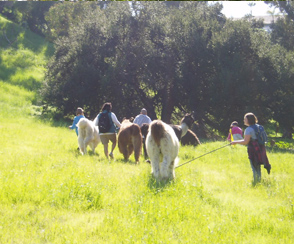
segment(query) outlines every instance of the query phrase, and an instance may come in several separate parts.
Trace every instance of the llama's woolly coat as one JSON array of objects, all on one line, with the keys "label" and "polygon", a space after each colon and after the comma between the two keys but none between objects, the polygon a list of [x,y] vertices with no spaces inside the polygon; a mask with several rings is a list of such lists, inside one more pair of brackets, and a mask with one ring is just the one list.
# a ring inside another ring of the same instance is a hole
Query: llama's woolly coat
[{"label": "llama's woolly coat", "polygon": [[[175,176],[175,165],[179,150],[179,141],[173,129],[167,124],[160,120],[154,120],[150,125],[146,140],[146,146],[148,155],[151,161],[152,173],[154,177],[158,180],[164,180],[173,179]],[[160,164],[161,159],[162,163]]]},{"label": "llama's woolly coat", "polygon": [[132,123],[128,120],[124,120],[121,125],[121,127],[118,136],[118,147],[120,152],[124,155],[124,160],[128,160],[130,156],[133,152],[134,150],[134,154],[136,162],[138,164],[142,148],[142,135],[140,129],[140,127],[136,124]]},{"label": "llama's woolly coat", "polygon": [[80,119],[77,125],[78,129],[78,142],[80,151],[82,154],[86,154],[87,152],[87,147],[89,144],[94,154],[95,149],[100,142],[100,138],[99,134],[98,127],[94,125],[93,121],[89,120],[85,118],[81,118],[83,119]]}]

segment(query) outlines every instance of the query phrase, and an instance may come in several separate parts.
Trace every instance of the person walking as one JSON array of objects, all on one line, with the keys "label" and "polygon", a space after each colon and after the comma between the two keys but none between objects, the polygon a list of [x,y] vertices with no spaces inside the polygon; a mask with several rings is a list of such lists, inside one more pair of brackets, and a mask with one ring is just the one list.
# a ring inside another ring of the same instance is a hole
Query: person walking
[{"label": "person walking", "polygon": [[73,130],[74,128],[75,130],[75,131],[78,137],[78,127],[76,126],[79,121],[81,118],[85,118],[84,114],[84,110],[82,108],[78,107],[76,111],[76,116],[74,118],[73,123],[70,127],[69,125],[69,129]]},{"label": "person walking", "polygon": [[[101,112],[95,117],[94,122],[95,126],[98,126],[99,130],[99,133],[101,141],[104,147],[104,153],[107,159],[110,157],[113,158],[113,152],[116,146],[117,140],[116,128],[115,125],[120,129],[121,125],[116,116],[112,111],[112,103],[108,102],[102,105]],[[112,152],[108,153],[108,144],[110,140],[112,143],[111,151]]]},{"label": "person walking", "polygon": [[138,124],[140,128],[144,123],[149,124],[152,122],[150,118],[147,114],[147,110],[144,108],[142,108],[141,111],[141,113],[135,117],[134,121],[132,122]]},{"label": "person walking", "polygon": [[267,171],[269,175],[270,174],[271,168],[271,166],[267,157],[266,152],[265,146],[258,143],[256,132],[255,128],[257,127],[258,120],[256,116],[252,113],[246,113],[244,117],[244,123],[247,127],[248,126],[245,130],[244,135],[244,139],[231,142],[231,145],[239,144],[242,145],[247,145],[247,151],[253,174],[253,179],[254,179],[253,183],[255,184],[261,181],[261,164],[263,164]]}]

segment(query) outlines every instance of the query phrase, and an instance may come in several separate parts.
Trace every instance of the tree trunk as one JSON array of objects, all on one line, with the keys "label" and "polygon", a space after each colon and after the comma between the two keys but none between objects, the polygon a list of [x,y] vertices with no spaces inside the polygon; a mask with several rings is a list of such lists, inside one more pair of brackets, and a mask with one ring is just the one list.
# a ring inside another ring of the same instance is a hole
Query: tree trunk
[{"label": "tree trunk", "polygon": [[291,130],[288,129],[287,128],[283,134],[282,138],[288,139],[292,139],[293,134],[292,136],[292,130],[290,129]]},{"label": "tree trunk", "polygon": [[172,95],[173,93],[173,86],[170,84],[169,83],[163,93],[162,107],[161,116],[161,120],[166,123],[170,124],[171,122],[171,116],[174,110],[174,100]]}]

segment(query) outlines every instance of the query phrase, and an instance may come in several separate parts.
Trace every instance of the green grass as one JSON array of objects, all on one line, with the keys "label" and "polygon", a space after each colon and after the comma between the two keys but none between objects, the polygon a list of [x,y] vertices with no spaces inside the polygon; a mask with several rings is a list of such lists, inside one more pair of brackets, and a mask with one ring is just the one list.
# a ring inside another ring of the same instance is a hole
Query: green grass
[{"label": "green grass", "polygon": [[[164,185],[156,184],[150,175],[150,165],[141,160],[139,165],[135,166],[133,155],[129,163],[124,163],[122,155],[115,149],[115,161],[107,161],[104,157],[102,145],[98,145],[96,153],[83,156],[77,151],[77,139],[75,133],[64,127],[54,127],[37,119],[29,113],[21,113],[16,117],[8,119],[1,115],[0,124],[0,131],[2,139],[0,143],[0,200],[0,243],[215,243],[293,243],[294,234],[292,230],[294,221],[293,196],[293,174],[294,168],[293,153],[268,152],[268,156],[273,168],[271,175],[267,175],[266,170],[262,171],[263,183],[252,186],[252,174],[247,157],[246,148],[241,146],[227,147],[198,159],[176,170],[176,181]],[[179,156],[181,164],[191,159],[225,145],[225,142],[208,142],[197,147],[181,147]],[[26,96],[30,97],[30,92],[26,93],[19,88],[21,93],[13,99],[14,103],[9,102],[11,111],[16,106],[26,106]]]},{"label": "green grass", "polygon": [[[268,155],[272,168],[272,175],[267,175],[266,170],[262,168],[262,183],[252,186],[252,174],[247,155],[246,148],[242,146],[226,147],[191,162],[176,170],[176,180],[165,185],[156,183],[150,175],[150,166],[141,158],[139,165],[135,165],[133,155],[128,163],[124,162],[122,155],[115,149],[115,160],[109,161],[104,158],[102,144],[98,145],[95,154],[81,155],[77,150],[77,138],[74,131],[68,129],[67,124],[49,119],[41,119],[40,114],[41,108],[35,105],[37,91],[30,87],[26,66],[21,67],[22,53],[36,54],[42,60],[46,60],[39,48],[31,49],[26,46],[27,50],[18,52],[13,48],[2,50],[0,67],[4,68],[5,74],[0,79],[0,211],[0,243],[251,243],[294,243],[293,225],[294,221],[294,173],[293,150],[269,148]],[[225,141],[212,142],[208,141],[197,147],[181,147],[179,156],[181,164],[227,144]],[[37,70],[33,76],[37,84],[41,84],[44,69],[32,60],[28,66]],[[9,69],[17,70],[14,66],[20,67],[18,71],[7,75]],[[284,141],[286,147],[293,145],[293,141]],[[21,78],[14,79],[16,74]],[[11,57],[5,52],[11,52]]]},{"label": "green grass", "polygon": [[[7,83],[27,88],[25,89],[35,91],[40,88],[43,80],[47,61],[54,51],[53,44],[45,41],[44,39],[28,30],[24,29],[0,16],[0,80]],[[11,45],[7,40],[7,38],[12,43]]]}]

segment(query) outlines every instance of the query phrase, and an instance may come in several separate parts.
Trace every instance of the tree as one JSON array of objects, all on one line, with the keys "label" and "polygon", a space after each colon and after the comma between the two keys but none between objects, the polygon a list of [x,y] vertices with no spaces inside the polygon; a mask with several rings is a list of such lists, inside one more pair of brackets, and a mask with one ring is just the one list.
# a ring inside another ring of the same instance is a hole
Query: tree
[{"label": "tree", "polygon": [[105,48],[107,43],[107,22],[103,11],[97,9],[87,13],[89,17],[79,24],[70,29],[68,37],[64,37],[56,41],[56,50],[54,55],[49,63],[43,90],[43,97],[45,104],[56,106],[65,115],[71,113],[76,107],[81,106],[85,107],[91,117],[100,110],[100,106],[105,102],[105,98],[108,94],[109,85],[105,83],[105,77],[108,64],[104,62],[105,57],[108,57],[111,50]]},{"label": "tree", "polygon": [[286,13],[286,14],[290,19],[294,20],[294,5],[293,1],[289,1],[290,0],[286,1],[265,1],[265,3],[276,8],[280,8],[279,9],[282,13]]},{"label": "tree", "polygon": [[48,12],[46,12],[45,17],[48,27],[46,31],[46,36],[49,40],[53,41],[58,38],[70,35],[69,34],[70,25],[71,26],[77,25],[85,19],[88,13],[95,9],[103,6],[102,3],[92,2],[60,2],[50,8]]},{"label": "tree", "polygon": [[[130,3],[124,2],[119,4],[110,2],[104,9],[90,3],[81,7],[73,4],[67,6],[69,12],[77,11],[79,18],[70,21],[71,16],[60,15],[61,19],[51,22],[54,14],[65,7],[61,4],[55,6],[49,12],[51,29],[60,30],[60,37],[55,41],[56,51],[48,66],[43,92],[44,103],[50,106],[56,106],[65,115],[73,113],[76,107],[83,106],[88,112],[89,117],[94,118],[104,102],[111,101],[118,118],[135,116],[144,106],[152,119],[159,118],[168,123],[178,123],[184,112],[196,111],[196,119],[202,127],[206,125],[225,134],[232,120],[242,120],[245,113],[250,111],[257,114],[262,124],[273,117],[282,125],[289,127],[292,123],[284,123],[291,110],[287,107],[292,101],[292,73],[291,53],[287,54],[278,43],[274,45],[271,41],[270,34],[253,26],[252,22],[227,20],[221,13],[222,4],[209,5],[205,2],[184,2],[175,7],[168,6],[164,3],[134,2]],[[64,31],[60,26],[63,17],[68,18]],[[285,94],[290,98],[284,99]]]},{"label": "tree", "polygon": [[30,30],[44,37],[47,26],[47,25],[46,21],[44,17],[45,13],[55,4],[57,4],[53,1],[45,2],[38,2],[32,1],[30,2],[17,2],[15,3],[15,7],[22,15],[22,21],[26,22],[27,23]]}]

